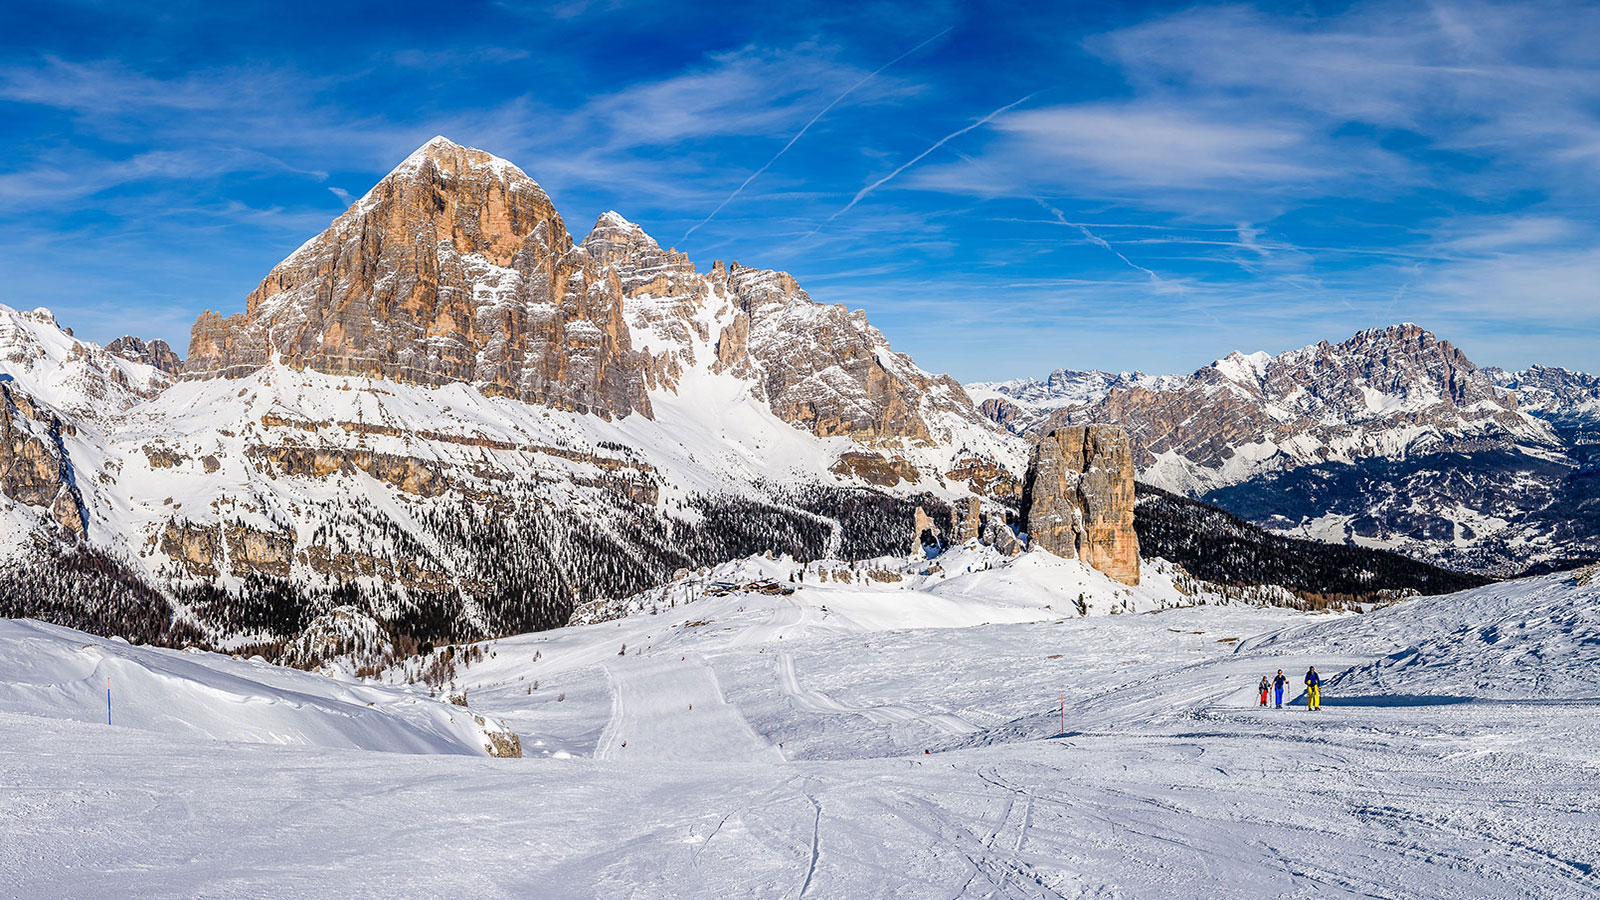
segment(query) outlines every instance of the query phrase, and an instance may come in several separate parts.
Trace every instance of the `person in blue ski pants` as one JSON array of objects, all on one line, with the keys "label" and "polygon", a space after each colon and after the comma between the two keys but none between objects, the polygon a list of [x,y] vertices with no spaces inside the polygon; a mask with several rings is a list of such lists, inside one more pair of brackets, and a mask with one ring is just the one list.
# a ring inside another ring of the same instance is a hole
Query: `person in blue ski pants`
[{"label": "person in blue ski pants", "polygon": [[1284,690],[1288,681],[1282,670],[1279,669],[1276,676],[1273,680],[1275,692],[1275,708],[1282,708]]}]

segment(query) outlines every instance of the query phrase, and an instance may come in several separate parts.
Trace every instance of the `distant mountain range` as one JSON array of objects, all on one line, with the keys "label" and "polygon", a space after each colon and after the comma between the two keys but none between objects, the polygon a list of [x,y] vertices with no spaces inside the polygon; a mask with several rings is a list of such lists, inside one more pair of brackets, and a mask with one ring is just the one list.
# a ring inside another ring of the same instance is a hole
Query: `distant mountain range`
[{"label": "distant mountain range", "polygon": [[1059,370],[1047,378],[967,385],[970,394],[990,418],[1021,436],[1040,435],[1059,425],[1092,421],[1124,424],[1134,436],[1142,479],[1154,486],[1210,502],[1264,526],[1320,540],[1391,549],[1458,569],[1507,574],[1537,563],[1600,554],[1600,474],[1594,470],[1600,437],[1600,378],[1545,366],[1514,373],[1477,367],[1456,347],[1414,324],[1364,331],[1337,345],[1324,342],[1275,355],[1234,353],[1187,376]]}]

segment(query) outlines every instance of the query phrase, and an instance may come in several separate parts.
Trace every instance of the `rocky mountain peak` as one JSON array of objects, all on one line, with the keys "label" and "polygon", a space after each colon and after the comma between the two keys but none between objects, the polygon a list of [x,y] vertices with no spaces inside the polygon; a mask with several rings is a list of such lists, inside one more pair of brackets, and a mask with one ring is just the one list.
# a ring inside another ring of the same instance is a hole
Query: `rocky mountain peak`
[{"label": "rocky mountain peak", "polygon": [[245,312],[224,318],[208,311],[193,328],[187,377],[238,376],[266,365],[276,354],[283,364],[335,374],[365,375],[433,385],[466,381],[484,392],[607,417],[650,413],[642,359],[633,351],[617,284],[604,277],[590,255],[577,248],[545,192],[516,166],[485,152],[436,137],[418,149],[325,230],[282,261],[247,298]]},{"label": "rocky mountain peak", "polygon": [[1519,410],[1517,397],[1497,385],[1456,347],[1413,322],[1362,331],[1339,343],[1324,341],[1278,354],[1234,352],[1188,376],[1081,379],[1082,393],[1068,401],[1070,390],[1041,391],[1007,385],[975,386],[990,414],[1037,436],[1064,425],[1110,422],[1126,426],[1133,438],[1134,458],[1146,480],[1177,491],[1199,493],[1271,471],[1327,462],[1421,453],[1455,445],[1557,447],[1559,442],[1549,426]]},{"label": "rocky mountain peak", "polygon": [[614,212],[602,214],[580,247],[618,280],[636,345],[650,353],[649,383],[673,388],[684,366],[699,364],[697,346],[713,354],[712,370],[749,379],[777,416],[823,437],[848,436],[867,442],[894,440],[930,445],[938,441],[929,417],[995,431],[975,409],[958,382],[921,371],[909,358],[892,351],[883,335],[868,323],[863,311],[815,302],[790,273],[718,260],[702,275],[683,252],[663,248],[640,227]]},{"label": "rocky mountain peak", "polygon": [[684,368],[702,361],[695,347],[710,340],[710,333],[700,314],[711,293],[706,279],[699,275],[686,254],[665,249],[641,227],[612,210],[602,214],[579,246],[613,280],[623,299],[626,320],[634,342],[646,360],[645,382],[652,388],[675,389]]},{"label": "rocky mountain peak", "polygon": [[1267,359],[1261,386],[1266,396],[1279,400],[1297,391],[1308,414],[1332,405],[1348,416],[1381,415],[1400,409],[1415,411],[1441,406],[1464,407],[1484,403],[1514,412],[1516,401],[1498,390],[1458,348],[1416,324],[1405,323],[1384,328],[1365,330],[1336,345],[1319,344]]},{"label": "rocky mountain peak", "polygon": [[62,329],[52,311],[45,307],[38,307],[31,310],[13,310],[7,308],[11,315],[17,319],[47,326],[53,329],[61,330],[70,336],[70,329]]},{"label": "rocky mountain peak", "polygon": [[113,341],[105,347],[106,351],[121,358],[149,365],[174,377],[182,372],[183,361],[164,340],[158,339],[147,342],[133,336],[123,336]]},{"label": "rocky mountain peak", "polygon": [[608,211],[600,216],[587,236],[581,241],[580,246],[602,266],[626,264],[630,275],[649,264],[668,263],[674,268],[693,273],[694,269],[686,254],[663,250],[657,241],[642,228],[614,211]]}]

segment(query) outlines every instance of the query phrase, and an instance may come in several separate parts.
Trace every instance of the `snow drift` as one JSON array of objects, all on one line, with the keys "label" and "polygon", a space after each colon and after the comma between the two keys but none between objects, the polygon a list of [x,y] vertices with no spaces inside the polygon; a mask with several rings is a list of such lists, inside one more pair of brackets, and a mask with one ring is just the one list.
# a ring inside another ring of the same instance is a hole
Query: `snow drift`
[{"label": "snow drift", "polygon": [[102,723],[107,718],[107,683],[110,679],[112,725],[182,736],[222,740],[428,754],[504,755],[520,742],[497,721],[397,688],[356,684],[254,661],[207,653],[140,647],[30,620],[0,620],[0,711]]}]

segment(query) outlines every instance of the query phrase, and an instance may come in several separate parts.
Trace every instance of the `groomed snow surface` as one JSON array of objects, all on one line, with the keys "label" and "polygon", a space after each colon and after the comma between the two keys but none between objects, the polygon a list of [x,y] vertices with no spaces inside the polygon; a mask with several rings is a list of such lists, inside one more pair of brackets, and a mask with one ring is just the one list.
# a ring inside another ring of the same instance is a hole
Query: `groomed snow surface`
[{"label": "groomed snow surface", "polygon": [[[1081,618],[1051,597],[1020,589],[984,595],[952,572],[899,589],[808,579],[794,595],[739,593],[680,602],[614,620],[496,641],[459,678],[473,711],[431,702],[407,688],[349,683],[214,655],[148,650],[25,621],[0,625],[0,897],[946,898],[967,897],[1422,898],[1594,896],[1600,889],[1600,765],[1594,757],[1600,701],[1600,588],[1555,575],[1344,616],[1217,605]],[[484,758],[469,727],[473,712],[506,721],[523,736],[525,759]],[[1286,710],[1257,708],[1255,683],[1281,667],[1294,685]],[[1307,711],[1298,684],[1311,663],[1329,680],[1323,711]],[[110,673],[126,723],[106,727],[100,693]]]}]

